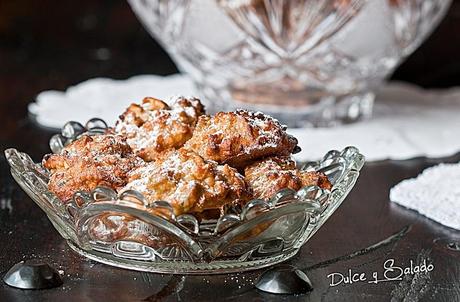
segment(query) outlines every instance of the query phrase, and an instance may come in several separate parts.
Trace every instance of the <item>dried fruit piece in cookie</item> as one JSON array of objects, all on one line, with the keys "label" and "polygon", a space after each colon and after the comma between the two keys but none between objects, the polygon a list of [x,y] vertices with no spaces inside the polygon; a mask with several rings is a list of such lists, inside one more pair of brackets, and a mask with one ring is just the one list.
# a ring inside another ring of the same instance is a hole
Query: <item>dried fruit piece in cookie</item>
[{"label": "dried fruit piece in cookie", "polygon": [[170,106],[164,102],[154,98],[148,97],[143,100],[141,105],[135,104],[130,105],[127,109],[120,117],[116,124],[114,132],[127,137],[127,142],[138,155],[147,161],[155,160],[159,153],[167,150],[180,148],[191,137],[199,116],[204,114],[204,107],[198,99],[192,98],[176,97]]},{"label": "dried fruit piece in cookie", "polygon": [[297,149],[297,140],[285,132],[285,128],[276,120],[260,112],[256,113],[250,112],[243,110],[238,110],[234,112],[220,112],[213,116],[201,116],[191,139],[186,143],[184,147],[194,151],[207,160],[213,160],[219,163],[225,163],[240,169],[252,161],[268,156],[278,155],[281,156],[287,156]]},{"label": "dried fruit piece in cookie", "polygon": [[182,148],[164,153],[153,162],[130,173],[129,182],[124,189],[133,189],[142,193],[149,202],[163,200],[170,203],[176,215],[187,213],[201,213],[205,211],[209,213],[217,213],[225,207],[233,203],[242,203],[248,200],[249,196],[243,176],[234,169],[227,165],[219,165],[215,162],[205,160],[200,156],[192,151],[186,150]]},{"label": "dried fruit piece in cookie", "polygon": [[245,179],[255,198],[264,199],[269,199],[280,190],[285,188],[289,188],[294,190],[298,190],[305,186],[316,185],[324,189],[331,189],[332,186],[327,177],[327,176],[319,172],[307,172],[298,170],[294,161],[287,157],[271,157],[255,163],[245,168]]},{"label": "dried fruit piece in cookie", "polygon": [[127,181],[127,173],[144,162],[134,154],[124,138],[117,135],[100,135],[92,136],[84,135],[63,149],[60,154],[50,154],[45,156],[42,163],[44,167],[48,169],[51,174],[48,186],[51,191],[64,202],[70,201],[76,191],[83,190],[89,191],[96,188],[96,186],[106,186],[114,189],[118,189],[124,186]]}]

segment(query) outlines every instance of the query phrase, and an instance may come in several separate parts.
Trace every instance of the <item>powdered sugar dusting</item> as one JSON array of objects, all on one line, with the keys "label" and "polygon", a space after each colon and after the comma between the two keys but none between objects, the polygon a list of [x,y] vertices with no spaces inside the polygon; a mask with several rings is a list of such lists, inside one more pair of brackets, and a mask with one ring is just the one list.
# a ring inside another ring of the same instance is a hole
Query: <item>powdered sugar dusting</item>
[{"label": "powdered sugar dusting", "polygon": [[[186,98],[182,96],[175,96],[170,98],[171,105],[161,109],[149,110],[150,104],[146,103],[142,104],[139,108],[140,113],[134,110],[128,111],[120,118],[116,124],[115,131],[123,135],[126,135],[128,144],[136,151],[142,150],[148,148],[161,150],[173,147],[180,147],[185,141],[191,134],[191,129],[195,126],[198,116],[202,114],[201,110],[202,106],[199,100],[195,98]],[[180,137],[187,135],[188,137]]]},{"label": "powdered sugar dusting", "polygon": [[[250,153],[251,151],[256,149],[275,148],[279,145],[282,139],[282,135],[281,131],[283,127],[278,120],[259,111],[255,112],[240,109],[236,111],[236,112],[248,117],[247,120],[250,125],[255,128],[259,130],[259,143],[261,144],[256,144],[247,149],[245,153]],[[276,126],[275,130],[273,126]]]},{"label": "powdered sugar dusting", "polygon": [[233,201],[240,192],[246,189],[243,176],[234,169],[227,166],[219,166],[215,162],[203,160],[200,156],[187,150],[182,149],[169,152],[157,160],[149,163],[144,167],[139,168],[131,173],[130,182],[126,185],[125,189],[133,189],[142,193],[149,201],[164,200],[170,203],[175,210],[176,214],[186,212],[193,208],[196,212],[207,208],[218,208],[229,202]]}]

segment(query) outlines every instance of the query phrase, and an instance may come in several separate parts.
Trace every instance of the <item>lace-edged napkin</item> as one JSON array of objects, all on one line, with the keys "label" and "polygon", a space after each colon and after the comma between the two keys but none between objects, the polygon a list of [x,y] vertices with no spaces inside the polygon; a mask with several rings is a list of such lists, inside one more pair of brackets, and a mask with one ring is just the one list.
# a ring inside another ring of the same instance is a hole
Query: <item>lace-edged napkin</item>
[{"label": "lace-edged napkin", "polygon": [[416,178],[404,180],[392,188],[390,192],[390,200],[407,208],[414,210],[423,215],[437,222],[449,227],[460,230],[460,163],[455,164],[442,164],[429,168],[424,171]]},{"label": "lace-edged napkin", "polygon": [[[460,141],[457,136],[460,128],[460,89],[429,91],[411,85],[399,83],[391,83],[381,89],[377,97],[374,116],[370,119],[353,124],[332,128],[290,129],[289,132],[298,138],[303,151],[295,156],[297,160],[303,161],[320,159],[327,151],[334,149],[340,150],[347,146],[353,145],[360,149],[368,161],[391,159],[407,159],[419,156],[436,157],[448,156],[460,151]],[[165,77],[152,75],[143,75],[124,80],[114,80],[102,78],[91,79],[69,88],[65,91],[44,91],[38,95],[35,102],[29,105],[29,111],[42,126],[60,128],[66,121],[73,120],[84,122],[94,117],[101,117],[111,125],[131,102],[138,102],[145,96],[152,96],[168,100],[168,95],[199,95],[189,78],[184,75],[174,75]]]}]

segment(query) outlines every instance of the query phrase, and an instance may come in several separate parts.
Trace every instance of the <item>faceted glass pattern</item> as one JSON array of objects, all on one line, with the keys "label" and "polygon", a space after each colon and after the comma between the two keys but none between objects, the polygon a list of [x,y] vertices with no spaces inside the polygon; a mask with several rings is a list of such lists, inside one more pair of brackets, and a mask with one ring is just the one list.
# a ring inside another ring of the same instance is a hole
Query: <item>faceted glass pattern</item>
[{"label": "faceted glass pattern", "polygon": [[242,108],[262,111],[276,117],[289,126],[327,126],[354,121],[371,114],[374,97],[374,91],[405,57],[414,51],[439,22],[449,7],[451,0],[220,0],[128,0],[132,8],[149,32],[164,46],[181,70],[189,74],[194,80],[211,109],[227,111]]}]

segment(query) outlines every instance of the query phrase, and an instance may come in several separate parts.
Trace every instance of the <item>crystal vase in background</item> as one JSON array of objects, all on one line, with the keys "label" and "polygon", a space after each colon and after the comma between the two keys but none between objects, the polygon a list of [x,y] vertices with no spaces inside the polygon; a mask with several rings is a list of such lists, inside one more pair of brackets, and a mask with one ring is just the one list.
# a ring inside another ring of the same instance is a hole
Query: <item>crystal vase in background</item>
[{"label": "crystal vase in background", "polygon": [[276,117],[289,126],[328,126],[355,121],[371,115],[374,98],[374,91],[405,57],[414,51],[440,21],[450,5],[451,0],[215,0],[128,0],[135,13],[149,31],[167,50],[182,72],[189,74],[196,84],[209,108],[213,111],[241,108],[263,111]]}]

